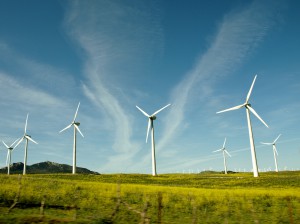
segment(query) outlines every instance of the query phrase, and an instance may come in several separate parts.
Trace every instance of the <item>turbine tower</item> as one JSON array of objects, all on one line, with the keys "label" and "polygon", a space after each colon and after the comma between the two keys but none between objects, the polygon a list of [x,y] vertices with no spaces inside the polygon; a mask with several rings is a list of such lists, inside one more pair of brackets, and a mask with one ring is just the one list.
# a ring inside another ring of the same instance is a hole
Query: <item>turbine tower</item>
[{"label": "turbine tower", "polygon": [[8,173],[6,174],[10,175],[11,158],[11,154],[13,150],[17,147],[17,144],[14,148],[13,145],[20,139],[15,140],[9,147],[4,141],[2,141],[4,145],[7,149],[8,150],[7,153],[6,166],[7,164]]},{"label": "turbine tower", "polygon": [[230,158],[231,156],[225,148],[226,141],[226,137],[223,144],[223,147],[215,151],[212,152],[217,152],[222,151],[223,155],[224,163],[224,170],[225,174],[227,174],[227,170],[226,157],[226,153]]},{"label": "turbine tower", "polygon": [[26,140],[25,147],[24,162],[23,175],[27,174],[26,173],[27,159],[28,140],[29,140],[36,144],[38,144],[37,142],[32,139],[30,135],[28,135],[26,131],[27,131],[28,118],[29,114],[27,114],[27,116],[25,126],[24,134],[21,138],[19,142],[17,143],[15,147],[17,147],[24,139]]},{"label": "turbine tower", "polygon": [[78,131],[80,133],[82,137],[84,137],[79,128],[80,122],[77,122],[75,121],[77,116],[78,111],[80,104],[80,102],[79,102],[74,118],[70,125],[69,125],[63,129],[58,133],[60,133],[73,126],[74,126],[74,135],[73,152],[73,165],[72,174],[76,174],[76,132]]},{"label": "turbine tower", "polygon": [[169,104],[167,105],[153,113],[152,115],[148,115],[147,113],[137,106],[136,106],[147,118],[148,116],[148,125],[146,139],[146,144],[148,137],[150,128],[151,128],[152,146],[152,175],[155,176],[157,175],[156,168],[155,148],[154,133],[154,127],[153,122],[156,118],[156,115],[160,112],[167,107],[171,105],[172,104]]},{"label": "turbine tower", "polygon": [[271,145],[273,146],[273,150],[275,165],[275,171],[278,172],[277,158],[276,155],[276,153],[278,157],[278,153],[276,147],[276,143],[279,138],[281,135],[280,133],[279,135],[272,143],[268,143],[260,142],[263,144],[267,145]]},{"label": "turbine tower", "polygon": [[249,104],[249,100],[254,84],[257,77],[257,75],[255,75],[255,76],[249,91],[247,95],[245,103],[242,104],[234,107],[217,112],[217,113],[221,113],[233,110],[236,110],[245,107],[246,109],[247,120],[248,126],[249,136],[251,153],[252,159],[253,173],[254,177],[258,177],[259,176],[257,162],[255,148],[254,140],[251,123],[250,116],[250,112],[252,112],[267,128],[268,126],[256,112],[252,107],[250,103]]}]

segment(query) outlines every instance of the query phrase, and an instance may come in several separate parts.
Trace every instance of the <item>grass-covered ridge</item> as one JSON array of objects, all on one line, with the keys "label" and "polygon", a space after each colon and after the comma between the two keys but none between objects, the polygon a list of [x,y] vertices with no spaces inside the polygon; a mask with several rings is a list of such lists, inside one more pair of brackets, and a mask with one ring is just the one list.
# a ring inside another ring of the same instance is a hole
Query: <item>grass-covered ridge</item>
[{"label": "grass-covered ridge", "polygon": [[[90,175],[55,174],[45,175],[25,175],[20,181],[18,175],[0,175],[0,222],[23,222],[27,221],[34,222],[46,222],[109,223],[148,223],[238,223],[252,223],[257,221],[261,223],[300,223],[300,172],[281,172],[279,173],[261,173],[260,178],[253,178],[251,173],[239,173],[226,175],[222,174],[167,174],[156,177],[138,174]],[[19,203],[7,213],[16,198]]]},{"label": "grass-covered ridge", "polygon": [[253,173],[237,173],[225,175],[220,173],[198,174],[164,174],[154,177],[150,175],[142,174],[118,174],[88,175],[72,175],[66,174],[60,175],[52,174],[44,176],[45,175],[33,175],[37,178],[55,178],[69,180],[87,181],[107,183],[119,183],[149,185],[153,185],[181,187],[206,188],[236,188],[243,187],[252,188],[250,187],[259,188],[264,188],[269,187],[274,188],[299,187],[300,179],[300,172],[269,172],[267,173],[261,173],[259,178],[253,178]]}]

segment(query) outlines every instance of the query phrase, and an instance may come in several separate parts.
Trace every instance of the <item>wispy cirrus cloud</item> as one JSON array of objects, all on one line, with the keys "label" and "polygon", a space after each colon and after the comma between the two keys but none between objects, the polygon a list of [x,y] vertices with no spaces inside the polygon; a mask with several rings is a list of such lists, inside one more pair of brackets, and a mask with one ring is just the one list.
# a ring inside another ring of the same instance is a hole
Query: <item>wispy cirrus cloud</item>
[{"label": "wispy cirrus cloud", "polygon": [[[173,152],[182,148],[172,143],[182,133],[188,125],[185,119],[185,112],[191,108],[199,110],[204,110],[217,104],[219,102],[214,99],[208,100],[212,95],[214,86],[219,78],[225,77],[236,70],[256,47],[261,43],[268,32],[276,23],[276,19],[279,13],[277,4],[270,4],[267,2],[255,1],[242,8],[231,12],[226,15],[218,26],[214,38],[212,38],[210,46],[205,53],[200,56],[195,65],[184,77],[180,83],[171,90],[170,101],[172,104],[165,117],[163,122],[164,124],[162,136],[158,143],[158,150],[163,149],[163,152],[172,148]],[[195,164],[190,162],[190,158],[185,159],[180,156],[181,164],[178,164],[178,169],[184,169],[187,164]],[[195,98],[198,103],[204,102],[206,106],[198,108],[194,104]],[[142,158],[141,163],[144,163],[149,160],[149,156]],[[174,155],[174,159],[178,155]]]},{"label": "wispy cirrus cloud", "polygon": [[[19,52],[4,42],[0,40],[0,60],[2,65],[1,69],[2,75],[2,81],[4,85],[6,81],[9,86],[4,86],[8,91],[9,94],[18,94],[19,97],[26,97],[26,95],[22,92],[27,90],[28,97],[26,98],[28,102],[32,102],[34,104],[38,104],[42,103],[51,96],[56,99],[48,104],[48,106],[58,106],[53,104],[55,100],[57,103],[61,103],[60,97],[73,90],[76,85],[74,78],[66,71],[62,68],[55,67],[50,64],[47,64],[32,58]],[[30,90],[38,92],[40,96],[39,100],[31,100],[36,94],[30,94]],[[18,97],[14,97],[11,99],[15,99]],[[10,69],[6,69],[7,66]]]},{"label": "wispy cirrus cloud", "polygon": [[12,104],[21,104],[30,107],[34,106],[39,107],[51,107],[55,106],[62,105],[62,101],[54,96],[46,92],[40,90],[31,86],[27,86],[22,83],[11,76],[7,75],[6,73],[0,72],[0,84],[2,87],[3,94],[0,95],[0,99],[2,103],[11,105]]},{"label": "wispy cirrus cloud", "polygon": [[258,45],[268,33],[268,31],[275,25],[277,9],[276,4],[272,5],[266,2],[256,1],[242,9],[234,11],[224,16],[223,22],[222,20],[208,50],[199,58],[194,67],[174,89],[171,94],[171,101],[173,105],[169,113],[166,118],[163,137],[160,143],[161,149],[176,136],[180,126],[184,125],[184,113],[187,107],[191,107],[190,102],[195,98],[202,101],[212,94],[212,88],[217,79],[228,75],[239,67],[243,61]]},{"label": "wispy cirrus cloud", "polygon": [[[120,85],[125,90],[127,80],[132,78],[133,69],[138,69],[136,65],[151,57],[154,49],[161,48],[156,46],[160,41],[161,37],[160,26],[154,13],[155,7],[152,3],[144,1],[123,2],[113,1],[71,1],[69,7],[66,18],[66,28],[71,37],[78,45],[79,50],[85,58],[83,90],[85,94],[101,112],[105,129],[113,133],[113,138],[112,147],[115,153],[109,157],[107,164],[117,164],[132,163],[131,158],[138,152],[139,148],[138,144],[132,140],[132,129],[134,119],[128,112],[128,107],[133,105],[126,106],[130,99],[126,93],[120,91]],[[129,65],[135,64],[134,68]]]},{"label": "wispy cirrus cloud", "polygon": [[[46,64],[30,57],[24,52],[20,52],[5,42],[0,41],[0,61],[1,65],[0,76],[0,85],[2,86],[0,92],[0,100],[2,123],[2,127],[0,131],[0,137],[4,140],[13,141],[11,140],[23,135],[26,116],[29,112],[28,131],[39,144],[30,146],[31,154],[29,158],[30,163],[33,161],[39,162],[42,160],[53,160],[53,158],[45,157],[43,153],[48,151],[49,155],[55,151],[64,147],[59,145],[57,140],[60,123],[65,123],[61,119],[63,114],[69,110],[68,103],[69,99],[63,93],[70,93],[75,88],[76,84],[72,76],[65,71],[50,64]],[[16,152],[14,159],[17,161],[22,161],[22,146]]]}]

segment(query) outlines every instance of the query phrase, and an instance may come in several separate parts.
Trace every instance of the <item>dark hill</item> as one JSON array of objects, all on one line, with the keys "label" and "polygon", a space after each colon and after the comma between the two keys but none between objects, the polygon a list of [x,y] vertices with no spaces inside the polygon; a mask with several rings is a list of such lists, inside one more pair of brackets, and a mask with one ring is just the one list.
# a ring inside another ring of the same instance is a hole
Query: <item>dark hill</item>
[{"label": "dark hill", "polygon": [[[46,162],[37,163],[32,165],[27,165],[26,169],[26,173],[29,174],[37,174],[58,173],[72,173],[72,166],[64,164],[55,163],[55,162],[46,161]],[[23,168],[24,164],[21,162],[17,162],[19,163],[14,163],[11,165],[10,172],[12,174],[22,174],[23,172]],[[99,174],[99,173],[85,169],[87,168],[76,167],[76,173],[81,174]],[[0,169],[0,173],[7,173],[7,167],[5,167]]]}]

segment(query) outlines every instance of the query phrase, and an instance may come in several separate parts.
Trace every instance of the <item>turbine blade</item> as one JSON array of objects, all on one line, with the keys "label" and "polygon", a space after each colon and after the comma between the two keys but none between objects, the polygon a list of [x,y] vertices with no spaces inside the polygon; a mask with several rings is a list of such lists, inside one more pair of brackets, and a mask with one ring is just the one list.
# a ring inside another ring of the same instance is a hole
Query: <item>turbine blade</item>
[{"label": "turbine blade", "polygon": [[26,133],[27,127],[27,125],[29,113],[28,112],[26,120],[24,133]]},{"label": "turbine blade", "polygon": [[167,105],[153,113],[151,116],[153,116],[157,114],[164,109],[171,105],[172,104],[169,104]]},{"label": "turbine blade", "polygon": [[77,116],[78,111],[79,109],[80,103],[80,101],[77,107],[77,108],[73,121],[74,122]]},{"label": "turbine blade", "polygon": [[269,127],[268,126],[263,120],[256,112],[252,107],[247,105],[246,107],[261,121],[268,129]]},{"label": "turbine blade", "polygon": [[230,157],[232,157],[227,150],[224,150],[226,154]]},{"label": "turbine blade", "polygon": [[247,104],[249,99],[251,95],[251,94],[255,81],[257,77],[257,75],[255,75],[254,79],[251,86],[246,98],[246,102]]},{"label": "turbine blade", "polygon": [[149,115],[139,107],[137,106],[136,106],[145,116],[150,117],[150,115]]},{"label": "turbine blade", "polygon": [[14,147],[15,148],[23,141],[24,137],[22,137]]},{"label": "turbine blade", "polygon": [[216,112],[218,115],[218,113],[222,113],[225,112],[239,109],[245,106],[244,104],[236,106],[220,111]]},{"label": "turbine blade", "polygon": [[273,143],[269,143],[261,142],[261,144],[270,145],[274,144]]},{"label": "turbine blade", "polygon": [[60,131],[58,132],[60,133],[71,127],[73,124],[73,123],[69,125]]},{"label": "turbine blade", "polygon": [[277,155],[278,157],[278,153],[275,145],[274,144],[273,148],[275,152]]},{"label": "turbine blade", "polygon": [[147,132],[146,139],[146,144],[147,142],[147,141],[149,134],[151,124],[151,120],[149,117],[148,122]]},{"label": "turbine blade", "polygon": [[26,136],[26,138],[36,144],[39,144],[31,138],[32,137]]},{"label": "turbine blade", "polygon": [[220,149],[213,151],[214,152],[218,152],[223,150],[224,149]]},{"label": "turbine blade", "polygon": [[225,148],[226,140],[226,136],[223,144],[223,148]]},{"label": "turbine blade", "polygon": [[274,140],[273,144],[275,144],[277,140],[278,140],[281,135],[280,133],[279,136]]},{"label": "turbine blade", "polygon": [[12,147],[19,139],[20,138],[17,139],[12,143],[10,147]]},{"label": "turbine blade", "polygon": [[8,149],[10,147],[3,141],[2,141],[5,147]]},{"label": "turbine blade", "polygon": [[84,137],[79,128],[76,124],[74,126],[81,135],[83,137]]}]

